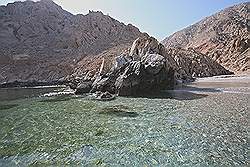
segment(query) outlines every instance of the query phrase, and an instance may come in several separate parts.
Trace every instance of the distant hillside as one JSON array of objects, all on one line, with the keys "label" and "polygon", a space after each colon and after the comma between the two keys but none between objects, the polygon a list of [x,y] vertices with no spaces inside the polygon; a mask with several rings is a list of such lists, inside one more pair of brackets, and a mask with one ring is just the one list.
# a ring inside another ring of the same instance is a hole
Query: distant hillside
[{"label": "distant hillside", "polygon": [[168,48],[177,47],[186,49],[190,48],[194,48],[195,50],[207,55],[222,65],[226,68],[237,73],[246,73],[250,72],[250,52],[249,48],[250,44],[250,20],[249,22],[250,16],[249,12],[250,6],[250,2],[237,5],[228,8],[222,11],[204,19],[197,23],[177,32],[163,40],[163,44]]},{"label": "distant hillside", "polygon": [[[30,81],[47,82],[64,80],[72,77],[78,78],[87,75],[94,76],[97,70],[105,59],[104,70],[108,70],[112,67],[115,57],[123,53],[129,53],[134,40],[142,42],[138,44],[138,48],[145,46],[144,52],[151,52],[153,48],[149,46],[152,41],[158,44],[154,47],[164,47],[163,45],[159,45],[153,37],[149,37],[146,33],[141,33],[139,29],[130,24],[126,25],[100,12],[89,11],[87,15],[74,15],[64,10],[51,0],[42,0],[37,2],[29,1],[11,3],[5,6],[0,6],[0,83],[18,81],[25,82]],[[201,22],[175,34],[164,41],[167,48],[162,54],[166,57],[171,56],[172,65],[175,69],[177,77],[184,80],[194,77],[202,77],[225,74],[232,74],[206,56],[207,54],[230,69],[234,61],[233,67],[245,72],[248,68],[245,63],[248,59],[246,57],[249,51],[249,31],[247,23],[243,18],[243,14],[247,12],[245,10],[246,3],[226,10],[214,16],[222,18],[216,20],[216,23],[205,23]],[[183,47],[183,49],[172,49],[172,47]],[[221,28],[216,27],[218,23],[221,23]],[[220,35],[212,35],[216,32],[221,33]],[[190,47],[196,48],[194,50],[187,49]],[[191,42],[196,38],[198,42]],[[200,25],[204,24],[202,31]],[[223,35],[227,40],[222,40]],[[231,33],[236,33],[233,37]],[[237,57],[232,59],[232,55]],[[239,31],[234,32],[235,28]],[[231,15],[235,16],[233,20]],[[223,49],[229,47],[229,50]],[[233,30],[227,28],[233,28]]]},{"label": "distant hillside", "polygon": [[0,82],[19,80],[45,80],[47,81],[59,79],[69,74],[73,71],[75,65],[80,60],[88,55],[96,55],[101,53],[106,50],[120,45],[131,44],[135,39],[141,35],[139,29],[131,25],[126,25],[100,12],[95,12],[91,11],[86,15],[74,15],[64,10],[51,0],[43,0],[36,2],[28,1],[11,3],[6,6],[0,6]]}]

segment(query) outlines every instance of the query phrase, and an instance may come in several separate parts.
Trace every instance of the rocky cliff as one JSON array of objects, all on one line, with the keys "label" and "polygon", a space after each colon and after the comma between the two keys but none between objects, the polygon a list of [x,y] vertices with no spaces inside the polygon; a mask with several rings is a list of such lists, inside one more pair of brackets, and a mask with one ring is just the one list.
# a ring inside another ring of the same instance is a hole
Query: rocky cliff
[{"label": "rocky cliff", "polygon": [[249,12],[250,2],[246,2],[248,3],[244,3],[230,7],[202,20],[197,23],[177,32],[163,40],[163,44],[168,48],[181,48],[185,49],[192,48],[196,51],[200,52],[208,56],[226,68],[237,73],[246,73],[250,72],[250,52],[249,48],[250,44],[250,23],[249,19],[250,17]]},{"label": "rocky cliff", "polygon": [[[226,74],[230,74],[230,72],[208,57],[201,53],[193,49],[170,48],[166,42],[167,49],[154,38],[149,36],[145,33],[141,33],[139,29],[130,24],[126,25],[100,12],[89,11],[88,15],[74,15],[64,10],[51,0],[43,0],[36,2],[30,1],[10,3],[6,6],[0,6],[0,83],[7,82],[14,82],[14,85],[20,83],[24,84],[28,82],[35,84],[53,83],[65,81],[80,80],[95,80],[98,72],[102,66],[100,76],[110,72],[118,65],[117,58],[125,56],[132,57],[133,62],[135,61],[140,65],[143,76],[138,77],[146,78],[145,81],[139,80],[138,82],[150,89],[151,85],[147,85],[146,80],[157,84],[159,80],[161,85],[169,80],[165,77],[169,75],[172,84],[172,74],[175,81],[190,81],[195,77],[202,77]],[[160,66],[165,73],[161,73],[155,78],[149,78],[146,74],[151,65],[165,64],[163,69],[161,65]],[[133,64],[128,63],[124,69],[133,67]],[[177,44],[174,41],[170,46]],[[120,71],[119,75],[125,71]],[[132,75],[135,71],[132,70]]]},{"label": "rocky cliff", "polygon": [[[134,96],[145,95],[167,89],[172,89],[179,83],[193,81],[195,77],[207,77],[217,75],[230,74],[232,73],[210,58],[191,49],[187,50],[181,49],[170,49],[166,48],[154,38],[144,34],[143,36],[135,40],[129,49],[121,50],[118,48],[114,48],[108,52],[105,52],[97,56],[94,61],[86,59],[81,63],[73,75],[68,76],[71,88],[76,89],[76,93],[101,92],[107,92],[124,96]],[[120,54],[116,53],[120,50]],[[99,67],[97,64],[98,61]]]},{"label": "rocky cliff", "polygon": [[132,25],[126,25],[100,12],[89,11],[88,15],[74,15],[64,10],[51,0],[43,0],[36,2],[30,1],[10,3],[6,6],[0,6],[0,82],[9,82],[17,80],[22,81],[30,80],[49,81],[60,79],[73,72],[76,64],[81,60],[87,56],[92,56],[97,55],[105,51],[118,46],[125,46],[131,43],[141,35],[140,31]]}]

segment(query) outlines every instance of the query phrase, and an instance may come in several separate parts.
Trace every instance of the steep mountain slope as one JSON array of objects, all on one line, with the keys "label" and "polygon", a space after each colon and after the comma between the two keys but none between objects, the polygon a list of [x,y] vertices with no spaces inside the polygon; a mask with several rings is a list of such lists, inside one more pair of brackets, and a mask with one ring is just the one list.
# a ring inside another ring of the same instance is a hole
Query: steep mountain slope
[{"label": "steep mountain slope", "polygon": [[250,52],[249,48],[250,44],[250,16],[249,14],[250,2],[246,2],[248,3],[244,3],[230,7],[222,11],[204,19],[197,23],[182,30],[177,32],[163,40],[163,44],[168,48],[174,47],[187,49],[190,48],[194,48],[195,50],[207,55],[228,69],[233,71],[237,73],[250,72]]},{"label": "steep mountain slope", "polygon": [[[130,24],[126,25],[100,12],[89,11],[88,15],[74,15],[64,10],[51,0],[42,0],[37,2],[30,1],[10,3],[6,6],[0,6],[0,83],[17,81],[22,82],[50,82],[67,80],[73,78],[92,77],[96,74],[104,59],[104,71],[108,71],[112,68],[115,58],[122,54],[130,54],[136,48],[143,51],[144,54],[158,48],[159,50],[154,52],[167,58],[167,63],[172,65],[176,73],[176,78],[185,81],[192,79],[192,77],[201,77],[225,74],[231,73],[209,58],[199,52],[185,49],[167,49],[155,39],[149,36],[145,33],[141,33],[139,29]],[[137,55],[136,51],[133,55]],[[134,44],[131,48],[132,43]]]},{"label": "steep mountain slope", "polygon": [[174,60],[176,63],[176,78],[179,80],[184,80],[182,81],[188,80],[192,80],[192,78],[209,77],[219,75],[228,75],[233,73],[227,70],[222,66],[220,64],[213,60],[209,57],[203,54],[192,49],[188,49],[174,48],[166,48],[166,50],[167,54],[171,56]]},{"label": "steep mountain slope", "polygon": [[117,46],[124,45],[132,43],[135,39],[141,35],[140,31],[135,27],[131,25],[126,25],[100,12],[95,12],[91,11],[86,15],[74,15],[64,10],[51,0],[43,0],[36,2],[29,1],[12,3],[5,6],[0,6],[0,82],[8,82],[16,80],[41,80],[48,81],[57,80],[71,73],[79,60],[89,55],[97,55],[104,51]]}]

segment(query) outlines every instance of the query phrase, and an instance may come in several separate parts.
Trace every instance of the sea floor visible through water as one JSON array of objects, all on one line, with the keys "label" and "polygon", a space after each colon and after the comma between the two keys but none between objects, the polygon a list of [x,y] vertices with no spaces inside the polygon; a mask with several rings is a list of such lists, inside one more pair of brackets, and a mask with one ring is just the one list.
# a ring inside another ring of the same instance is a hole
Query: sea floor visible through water
[{"label": "sea floor visible through water", "polygon": [[238,77],[230,76],[231,80],[226,76],[203,79],[173,91],[165,91],[158,96],[143,98],[131,98],[119,97],[115,100],[103,102],[93,100],[86,95],[82,96],[68,95],[47,97],[42,95],[52,92],[57,92],[64,88],[21,88],[9,89],[0,89],[0,166],[85,166],[128,166],[149,167],[154,166],[159,167],[186,166],[198,167],[215,166],[249,166],[249,131],[250,77]]}]

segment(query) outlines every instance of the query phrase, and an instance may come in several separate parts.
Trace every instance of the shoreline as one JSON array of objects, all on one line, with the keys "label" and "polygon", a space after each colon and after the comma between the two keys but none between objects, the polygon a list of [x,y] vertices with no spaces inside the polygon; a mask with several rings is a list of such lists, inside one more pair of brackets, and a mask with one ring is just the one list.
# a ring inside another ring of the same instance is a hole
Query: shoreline
[{"label": "shoreline", "polygon": [[0,83],[0,89],[2,89],[7,88],[5,89],[14,88],[38,88],[55,87],[65,87],[68,82],[64,81],[50,81],[46,82],[42,81],[43,82],[37,81],[16,81],[12,82],[8,82]]},{"label": "shoreline", "polygon": [[[209,87],[216,85],[218,86],[230,83],[230,86],[234,87],[233,84],[240,85],[242,85],[247,86],[250,82],[250,75],[246,74],[241,74],[243,75],[222,75],[214,76],[210,77],[196,78],[192,81],[186,82],[179,84],[176,85],[173,90],[179,90],[187,86]],[[51,81],[47,82],[31,81],[26,81],[28,82],[22,81],[13,81],[15,82],[10,82],[0,83],[0,89],[17,89],[21,88],[28,89],[33,89],[52,88],[65,88],[69,82],[65,81]]]},{"label": "shoreline", "polygon": [[194,82],[187,83],[186,85],[191,86],[191,85],[200,86],[205,86],[209,87],[217,85],[217,86],[224,85],[230,86],[233,87],[244,86],[248,87],[250,84],[250,75],[223,75],[221,76],[217,76],[201,78],[196,78]]}]

